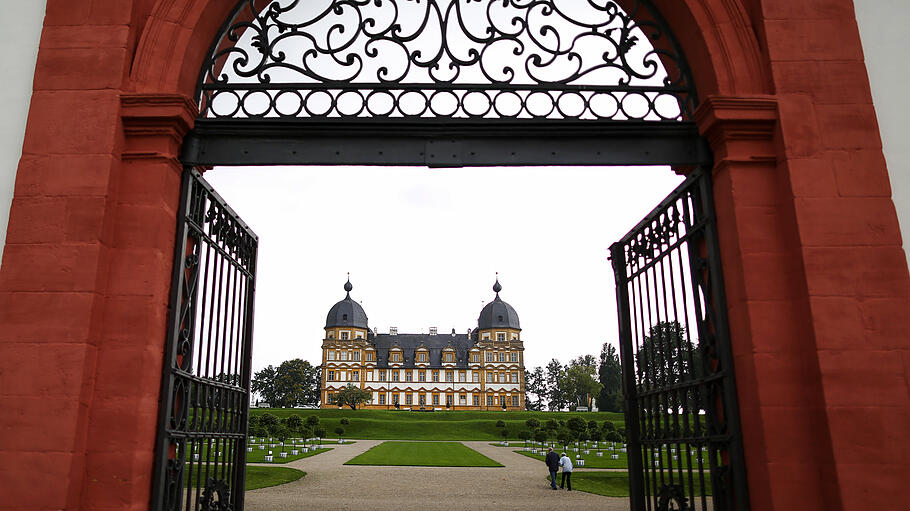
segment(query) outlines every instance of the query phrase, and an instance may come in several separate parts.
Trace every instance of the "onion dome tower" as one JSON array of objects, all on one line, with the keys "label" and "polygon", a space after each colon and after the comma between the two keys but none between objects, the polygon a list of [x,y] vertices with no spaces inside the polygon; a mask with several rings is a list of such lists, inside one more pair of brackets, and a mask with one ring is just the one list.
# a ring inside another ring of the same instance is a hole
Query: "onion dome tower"
[{"label": "onion dome tower", "polygon": [[350,293],[353,288],[348,275],[348,279],[344,286],[346,293],[345,298],[335,304],[329,311],[327,316],[325,329],[339,328],[347,328],[364,330],[368,330],[368,318],[362,306],[351,298]]},{"label": "onion dome tower", "polygon": [[498,274],[493,289],[496,294],[494,299],[483,307],[479,316],[477,330],[481,331],[495,329],[508,329],[516,331],[521,331],[518,315],[514,308],[509,304],[500,298],[499,293],[502,289],[502,287],[498,280]]}]

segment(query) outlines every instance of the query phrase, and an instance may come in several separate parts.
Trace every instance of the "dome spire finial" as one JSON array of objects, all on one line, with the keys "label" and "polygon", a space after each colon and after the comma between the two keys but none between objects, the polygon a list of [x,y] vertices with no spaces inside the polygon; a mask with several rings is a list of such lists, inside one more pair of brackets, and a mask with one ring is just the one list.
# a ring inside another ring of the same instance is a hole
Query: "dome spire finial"
[{"label": "dome spire finial", "polygon": [[497,298],[500,291],[501,291],[502,287],[498,280],[498,272],[496,272],[496,280],[493,289],[497,296]]},{"label": "dome spire finial", "polygon": [[346,298],[350,298],[350,292],[353,288],[353,287],[350,281],[350,274],[348,271],[347,276],[347,281],[344,286],[344,288],[347,293]]}]

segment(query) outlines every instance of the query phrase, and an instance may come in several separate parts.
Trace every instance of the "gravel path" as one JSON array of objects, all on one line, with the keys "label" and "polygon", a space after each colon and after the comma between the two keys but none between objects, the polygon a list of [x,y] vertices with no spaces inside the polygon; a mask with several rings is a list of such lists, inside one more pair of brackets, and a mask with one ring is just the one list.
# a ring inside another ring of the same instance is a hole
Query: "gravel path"
[{"label": "gravel path", "polygon": [[515,510],[540,509],[553,506],[578,511],[589,510],[608,511],[628,509],[628,499],[603,497],[578,491],[553,491],[546,480],[547,472],[542,462],[514,453],[511,449],[491,446],[485,441],[462,443],[506,466],[501,468],[344,466],[344,462],[382,442],[377,440],[358,440],[354,445],[337,445],[330,451],[282,465],[306,471],[306,477],[293,483],[246,492],[246,509],[256,511],[310,510],[314,509],[383,511],[480,509]]}]

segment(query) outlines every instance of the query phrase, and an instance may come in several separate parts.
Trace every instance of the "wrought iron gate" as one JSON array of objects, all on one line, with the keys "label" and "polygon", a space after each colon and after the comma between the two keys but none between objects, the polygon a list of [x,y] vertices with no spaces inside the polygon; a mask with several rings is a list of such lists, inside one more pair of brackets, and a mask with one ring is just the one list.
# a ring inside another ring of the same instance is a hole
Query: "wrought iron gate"
[{"label": "wrought iron gate", "polygon": [[252,328],[258,238],[202,177],[196,170],[187,167],[183,176],[169,314],[168,333],[163,371],[152,500],[152,510],[243,510],[251,360]]},{"label": "wrought iron gate", "polygon": [[632,510],[748,510],[748,500],[738,408],[714,212],[710,168],[699,168],[620,241],[610,248],[616,280]]}]

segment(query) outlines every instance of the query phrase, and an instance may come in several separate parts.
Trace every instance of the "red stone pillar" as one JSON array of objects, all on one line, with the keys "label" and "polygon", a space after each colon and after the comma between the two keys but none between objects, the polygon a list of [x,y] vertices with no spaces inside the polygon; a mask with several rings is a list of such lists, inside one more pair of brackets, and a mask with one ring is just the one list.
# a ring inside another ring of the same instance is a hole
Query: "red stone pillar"
[{"label": "red stone pillar", "polygon": [[792,203],[784,175],[778,168],[777,102],[773,96],[709,97],[695,113],[700,129],[709,141],[715,154],[714,182],[715,202],[728,304],[748,478],[753,509],[789,509],[798,498],[801,509],[822,509],[826,504],[823,487],[833,479],[818,470],[831,456],[812,327],[805,319],[809,313],[804,290],[804,277]]}]

